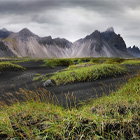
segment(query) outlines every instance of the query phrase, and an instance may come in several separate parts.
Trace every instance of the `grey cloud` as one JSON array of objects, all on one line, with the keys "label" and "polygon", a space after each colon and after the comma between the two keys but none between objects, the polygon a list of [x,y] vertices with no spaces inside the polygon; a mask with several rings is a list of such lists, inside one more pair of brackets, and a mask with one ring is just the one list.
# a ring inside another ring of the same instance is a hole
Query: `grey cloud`
[{"label": "grey cloud", "polygon": [[134,35],[136,34],[132,35],[128,35],[127,38],[132,39],[130,38],[140,39],[140,35]]},{"label": "grey cloud", "polygon": [[118,0],[118,1],[105,0],[89,0],[91,1],[85,0],[42,0],[20,1],[18,0],[14,1],[10,0],[12,1],[4,1],[0,2],[0,13],[4,13],[5,14],[7,13],[12,14],[16,13],[17,14],[24,14],[38,12],[46,11],[52,9],[57,9],[75,7],[81,7],[85,9],[98,11],[99,12],[106,14],[110,14],[110,12],[111,10],[111,13],[115,13],[116,10],[119,14],[123,9],[124,11],[124,7],[127,5],[126,3],[124,4]]},{"label": "grey cloud", "polygon": [[57,17],[52,13],[48,14],[47,12],[46,14],[38,15],[34,15],[31,17],[31,21],[34,22],[36,22],[40,24],[45,24],[45,23],[53,25],[61,25],[61,22],[58,17]]},{"label": "grey cloud", "polygon": [[137,43],[140,47],[139,35],[140,29],[139,27],[140,23],[139,15],[140,17],[140,0],[4,0],[0,1],[0,18],[1,16],[0,28],[6,27],[14,30],[19,30],[25,26],[32,30],[34,32],[42,36],[51,35],[55,37],[65,37],[72,41],[74,41],[91,33],[96,29],[103,31],[109,26],[113,26],[116,30],[116,32],[121,34],[125,39],[128,45]]}]

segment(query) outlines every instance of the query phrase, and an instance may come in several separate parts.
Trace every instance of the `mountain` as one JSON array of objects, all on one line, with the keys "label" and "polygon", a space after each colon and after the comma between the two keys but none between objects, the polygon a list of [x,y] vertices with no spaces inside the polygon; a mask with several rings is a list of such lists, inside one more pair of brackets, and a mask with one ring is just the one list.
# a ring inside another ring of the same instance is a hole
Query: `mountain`
[{"label": "mountain", "polygon": [[73,49],[73,56],[78,57],[84,57],[82,56],[89,57],[131,57],[131,55],[127,52],[126,45],[123,39],[120,35],[115,33],[113,28],[111,27],[104,32],[100,32],[97,30],[96,30],[91,34],[82,39],[78,40],[75,42],[74,42],[72,47]]},{"label": "mountain", "polygon": [[[126,46],[126,45],[123,39],[120,35],[115,33],[113,28],[111,27],[104,32],[101,32],[97,30],[96,30],[91,34],[87,36],[84,38],[80,39],[73,43],[63,38],[58,38],[52,39],[52,37],[50,36],[44,37],[40,37],[37,35],[31,32],[29,29],[25,28],[20,31],[16,33],[9,33],[9,35],[5,38],[1,39],[1,40],[15,56],[20,57],[46,57],[50,58],[54,57],[58,58],[75,57],[132,57],[132,55],[128,53]],[[5,31],[3,28],[3,32],[8,32],[5,28]]]},{"label": "mountain", "polygon": [[0,56],[3,57],[11,57],[15,56],[12,51],[7,47],[9,46],[7,46],[2,42],[0,40]]},{"label": "mountain", "polygon": [[16,56],[21,57],[68,57],[71,48],[70,47],[72,43],[68,41],[65,39],[55,38],[57,39],[52,39],[51,36],[47,37],[42,37],[42,38],[36,35],[29,30],[30,29],[25,28],[23,29],[17,33],[14,33],[9,36],[9,37],[2,41],[10,48],[10,49]]},{"label": "mountain", "polygon": [[140,49],[134,45],[135,46],[127,48],[127,51],[132,55],[135,57],[136,57],[140,58]]},{"label": "mountain", "polygon": [[8,29],[3,28],[4,29],[0,29],[0,38],[2,39],[6,38],[14,32],[11,32],[7,30]]}]

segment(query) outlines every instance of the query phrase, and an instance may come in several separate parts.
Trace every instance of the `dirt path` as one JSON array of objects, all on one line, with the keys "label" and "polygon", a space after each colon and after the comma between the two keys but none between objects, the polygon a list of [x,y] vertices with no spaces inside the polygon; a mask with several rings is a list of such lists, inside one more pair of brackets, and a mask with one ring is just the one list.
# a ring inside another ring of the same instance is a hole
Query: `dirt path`
[{"label": "dirt path", "polygon": [[[65,106],[66,105],[65,98],[66,100],[65,93],[68,94],[68,92],[70,97],[72,93],[76,96],[77,102],[85,100],[91,98],[99,97],[103,95],[104,94],[108,94],[112,91],[114,91],[118,89],[121,86],[128,81],[129,77],[128,75],[121,75],[123,76],[114,77],[116,78],[111,77],[103,79],[90,82],[83,82],[70,84],[57,86],[46,87],[47,90],[56,95],[60,103]],[[9,92],[13,93],[19,90],[19,88],[26,88],[30,90],[35,90],[36,87],[42,87],[42,83],[41,85],[40,82],[33,82],[32,80],[35,75],[39,73],[40,74],[42,74],[51,73],[62,69],[66,67],[57,67],[54,69],[53,69],[49,67],[44,68],[40,66],[44,63],[39,61],[40,62],[26,62],[19,64],[21,65],[25,67],[26,67],[27,70],[23,72],[5,72],[1,74],[0,75],[0,100],[4,100],[7,92]],[[137,69],[140,70],[140,66],[127,66],[130,71],[129,75],[134,76],[136,75],[136,71]]]}]

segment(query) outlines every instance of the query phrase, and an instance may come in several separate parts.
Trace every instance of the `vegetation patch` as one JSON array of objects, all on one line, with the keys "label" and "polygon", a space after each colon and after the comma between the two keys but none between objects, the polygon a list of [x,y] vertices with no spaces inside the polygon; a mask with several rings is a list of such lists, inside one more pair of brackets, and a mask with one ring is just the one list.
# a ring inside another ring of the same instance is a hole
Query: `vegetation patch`
[{"label": "vegetation patch", "polygon": [[52,76],[43,77],[42,81],[43,80],[44,81],[48,79],[50,79],[55,81],[57,85],[71,83],[75,82],[90,81],[99,79],[105,77],[111,76],[115,76],[126,73],[128,71],[125,68],[118,65],[112,64],[103,64],[99,65],[95,65],[87,67],[81,67],[77,69],[78,68],[71,68],[71,67],[67,69],[64,71],[54,73]]},{"label": "vegetation patch", "polygon": [[[77,108],[76,105],[72,108],[64,108],[53,103],[53,102],[49,102],[49,98],[54,101],[54,95],[47,93],[47,91],[42,89],[42,94],[39,94],[38,91],[33,92],[31,91],[20,89],[19,93],[17,93],[18,97],[21,93],[25,101],[21,103],[15,99],[17,103],[10,106],[5,105],[2,102],[0,108],[0,139],[44,139],[51,140],[56,139],[60,140],[69,139],[79,139],[83,140],[88,139],[96,139],[94,140],[103,139],[117,140],[124,139],[140,139],[140,85],[140,73],[136,78],[130,79],[128,83],[126,84],[117,91],[111,93],[111,95],[95,99],[91,99],[86,102],[84,102],[80,108]],[[73,97],[74,101],[75,99],[74,95]]]},{"label": "vegetation patch", "polygon": [[23,71],[26,69],[21,66],[14,64],[13,64],[9,62],[0,62],[0,72],[7,71]]},{"label": "vegetation patch", "polygon": [[51,67],[54,68],[56,66],[68,66],[74,64],[72,60],[70,59],[46,59],[48,60],[44,60],[44,61],[46,65]]},{"label": "vegetation patch", "polygon": [[119,58],[111,58],[107,59],[104,63],[109,64],[119,64],[125,61],[125,59]]},{"label": "vegetation patch", "polygon": [[19,58],[15,60],[12,60],[9,62],[14,63],[21,63],[25,62],[38,61],[43,61],[43,59],[33,58],[28,58],[24,57],[26,58],[20,58],[22,59]]},{"label": "vegetation patch", "polygon": [[69,66],[68,69],[72,69],[84,67],[87,67],[95,65],[93,62],[84,62],[86,63],[81,63],[74,65]]},{"label": "vegetation patch", "polygon": [[101,134],[104,139],[140,139],[140,112],[140,103],[139,105],[140,97],[140,73],[136,78],[130,79],[129,82],[116,92],[113,92],[111,95],[102,97],[96,100],[94,100],[88,101],[89,105],[87,107],[86,101],[82,108],[80,108],[81,112],[80,115],[85,114],[84,117],[88,117],[94,120],[98,123],[98,128],[102,129],[100,134]]},{"label": "vegetation patch", "polygon": [[120,64],[133,65],[139,65],[140,64],[140,60],[138,59],[134,59],[136,60],[126,60]]}]

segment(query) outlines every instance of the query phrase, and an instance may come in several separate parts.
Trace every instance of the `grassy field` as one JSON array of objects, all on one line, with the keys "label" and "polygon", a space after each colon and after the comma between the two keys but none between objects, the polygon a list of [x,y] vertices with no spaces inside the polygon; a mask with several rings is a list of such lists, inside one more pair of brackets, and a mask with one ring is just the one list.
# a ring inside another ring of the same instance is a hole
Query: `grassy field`
[{"label": "grassy field", "polygon": [[[135,78],[131,78],[128,83],[124,85],[119,89],[115,92],[112,92],[109,96],[105,95],[101,98],[91,99],[81,103],[77,107],[76,102],[76,98],[72,93],[71,97],[65,94],[66,102],[69,102],[69,98],[71,103],[65,109],[59,104],[58,100],[55,95],[50,93],[44,89],[39,89],[35,91],[30,91],[25,89],[21,89],[17,92],[15,97],[10,92],[6,102],[0,102],[0,139],[9,139],[16,140],[20,139],[39,140],[77,140],[75,139],[82,140],[99,140],[97,139],[115,140],[113,139],[120,140],[131,139],[135,140],[140,139],[140,73]],[[140,60],[128,60],[117,58],[74,58],[70,59],[41,59],[41,61],[44,61],[45,66],[49,66],[53,68],[57,66],[67,66],[67,68],[58,72],[46,76],[38,74],[36,76],[44,81],[48,79],[51,79],[55,81],[57,85],[85,81],[90,81],[102,78],[111,76],[115,76],[126,73],[127,71],[124,65],[131,65],[140,64]],[[9,62],[0,62],[0,71],[13,70],[25,70],[24,68],[18,65],[13,64]],[[40,61],[40,59],[30,59],[27,58],[23,59],[17,60],[12,63],[20,62],[35,61]],[[12,105],[6,105],[7,102],[11,104]],[[19,96],[21,100],[22,98],[22,102],[19,101]],[[73,104],[72,108],[71,104]]]},{"label": "grassy field", "polygon": [[70,66],[66,69],[60,72],[57,72],[53,74],[50,76],[41,76],[42,81],[46,81],[48,79],[54,80],[57,85],[71,83],[75,82],[90,81],[100,79],[104,77],[115,76],[123,74],[127,72],[127,71],[124,67],[114,64],[100,64],[94,65],[94,64],[90,62],[91,63],[83,63],[78,65],[74,65]]},{"label": "grassy field", "polygon": [[[70,107],[64,109],[64,108],[56,104],[53,104],[54,100],[58,101],[57,100],[54,95],[52,95],[42,88],[40,95],[36,90],[36,92],[20,89],[19,93],[16,93],[24,98],[24,102],[20,103],[17,97],[16,103],[8,107],[5,103],[1,102],[0,110],[0,139],[11,139],[9,138],[17,139],[40,139],[38,140],[46,139],[51,140],[56,139],[60,140],[69,139],[79,139],[83,140],[88,139],[108,139],[112,140],[117,139],[117,140],[124,139],[140,139],[140,85],[140,74],[134,78],[129,80],[129,82],[115,92],[112,92],[111,95],[95,99],[91,99],[83,103],[81,107],[77,108],[76,105],[72,108]],[[74,102],[76,99],[72,94]],[[51,102],[48,101],[52,98]],[[66,100],[68,98],[66,95]]]},{"label": "grassy field", "polygon": [[13,64],[9,62],[0,62],[0,72],[7,71],[20,71],[18,70],[23,71],[25,70],[26,69],[21,66],[14,64]]},{"label": "grassy field", "polygon": [[105,62],[111,63],[111,64],[116,62],[119,63],[123,61],[125,59],[117,58],[101,58],[103,57],[99,58],[92,58],[86,57],[88,58],[84,57],[86,58],[70,58],[56,59],[48,59],[44,60],[46,66],[49,66],[53,68],[56,66],[68,66],[76,64],[84,63],[89,62],[96,64],[107,63]]}]

